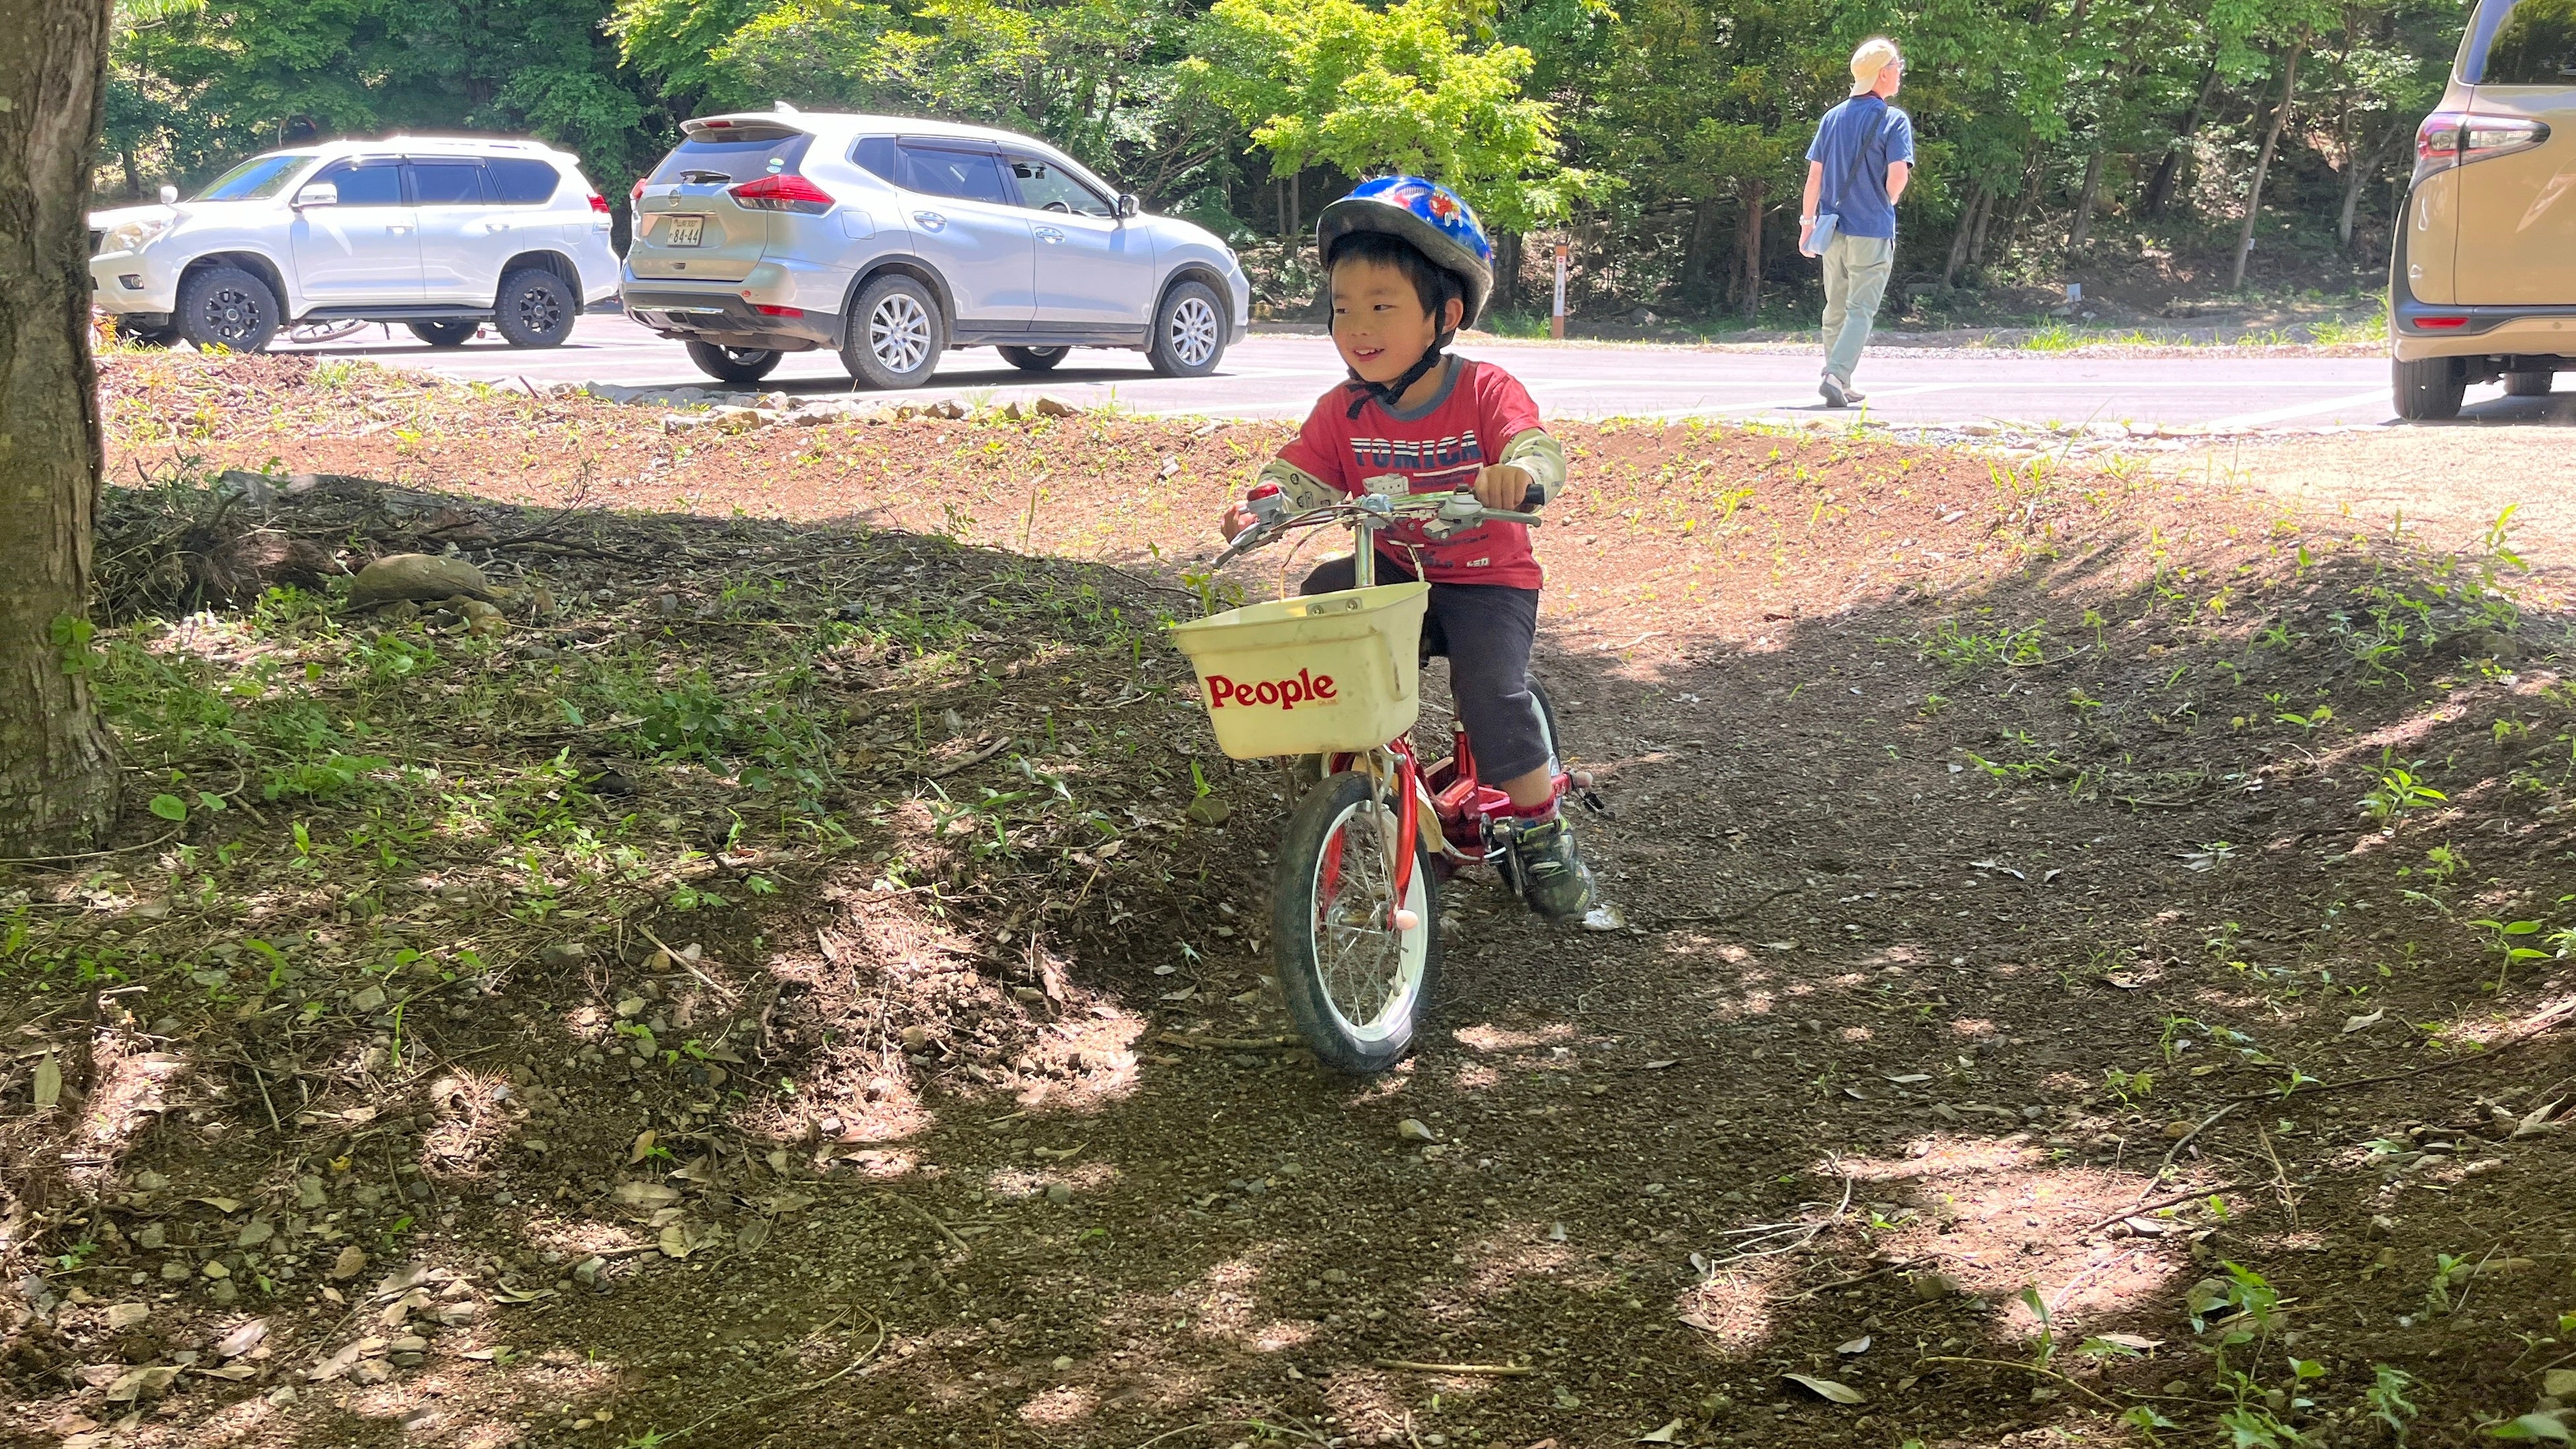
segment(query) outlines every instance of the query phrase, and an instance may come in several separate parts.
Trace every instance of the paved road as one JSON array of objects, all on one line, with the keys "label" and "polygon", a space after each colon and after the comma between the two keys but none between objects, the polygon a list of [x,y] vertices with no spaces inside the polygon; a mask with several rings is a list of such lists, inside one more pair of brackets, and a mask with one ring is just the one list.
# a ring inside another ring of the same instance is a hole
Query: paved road
[{"label": "paved road", "polygon": [[[2176,426],[2375,425],[2390,422],[2388,364],[2378,359],[1976,357],[1890,350],[1870,353],[1860,370],[1872,417],[1898,424],[2109,421]],[[1460,350],[1510,366],[1550,415],[1740,418],[1839,416],[1822,408],[1812,389],[1813,357],[1652,346],[1571,346],[1493,341]],[[1229,351],[1217,375],[1195,381],[1158,378],[1138,353],[1080,350],[1056,371],[1032,382],[987,348],[950,353],[917,398],[1026,399],[1043,392],[1083,406],[1115,402],[1144,415],[1301,416],[1321,391],[1344,375],[1326,338],[1255,335]],[[434,350],[397,329],[389,340],[374,326],[342,341],[283,350],[354,356],[485,382],[598,382],[651,386],[706,384],[681,349],[618,315],[582,317],[569,344],[549,351],[512,350],[489,333],[461,349]],[[834,354],[790,354],[765,387],[808,396],[847,395],[853,385]],[[2576,420],[2576,391],[2548,399],[2507,399],[2490,387],[2472,391],[2468,416],[2487,422]]]}]

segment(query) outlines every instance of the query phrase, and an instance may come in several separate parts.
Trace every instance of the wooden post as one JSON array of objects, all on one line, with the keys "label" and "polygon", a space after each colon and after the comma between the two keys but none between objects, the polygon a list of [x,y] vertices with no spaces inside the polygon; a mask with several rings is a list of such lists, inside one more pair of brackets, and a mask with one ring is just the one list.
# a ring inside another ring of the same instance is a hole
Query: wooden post
[{"label": "wooden post", "polygon": [[1553,305],[1551,320],[1551,337],[1560,341],[1564,338],[1567,309],[1567,280],[1570,247],[1566,242],[1559,242],[1555,249],[1555,271]]}]

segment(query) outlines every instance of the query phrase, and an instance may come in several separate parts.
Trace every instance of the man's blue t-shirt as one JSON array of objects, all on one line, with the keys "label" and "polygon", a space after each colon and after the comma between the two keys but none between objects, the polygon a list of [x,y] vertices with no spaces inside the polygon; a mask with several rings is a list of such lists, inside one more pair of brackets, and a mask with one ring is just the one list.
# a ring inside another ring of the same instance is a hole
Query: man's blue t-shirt
[{"label": "man's blue t-shirt", "polygon": [[1855,236],[1892,239],[1896,236],[1896,218],[1886,190],[1887,166],[1898,162],[1911,163],[1915,157],[1912,124],[1907,114],[1875,94],[1865,93],[1836,106],[1824,116],[1806,158],[1823,166],[1818,211],[1837,215],[1839,232]]}]

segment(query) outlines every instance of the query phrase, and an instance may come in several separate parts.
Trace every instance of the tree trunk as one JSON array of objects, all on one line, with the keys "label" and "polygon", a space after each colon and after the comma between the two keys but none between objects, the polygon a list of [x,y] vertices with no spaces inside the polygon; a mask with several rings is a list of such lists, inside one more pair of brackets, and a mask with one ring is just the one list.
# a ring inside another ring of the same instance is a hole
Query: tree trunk
[{"label": "tree trunk", "polygon": [[2282,132],[2293,105],[2299,66],[2307,39],[2304,31],[2290,49],[2285,67],[2284,84],[2281,98],[2266,132],[2249,188],[2245,214],[2232,269],[2230,290],[2241,289],[2259,217],[2263,187]]},{"label": "tree trunk", "polygon": [[1523,238],[1517,233],[1499,233],[1494,237],[1496,286],[1488,311],[1517,311],[1520,299],[1519,286]]},{"label": "tree trunk", "polygon": [[1942,286],[1946,289],[1953,285],[1957,274],[1965,262],[1983,210],[1990,192],[1981,180],[1970,184],[1967,201],[1960,213],[1943,272]]},{"label": "tree trunk", "polygon": [[109,0],[0,0],[0,20],[22,39],[0,58],[0,303],[0,516],[10,520],[0,531],[0,857],[68,853],[100,844],[116,818],[118,783],[111,739],[96,715],[88,679],[65,668],[65,642],[84,638],[93,526],[103,467],[102,435],[95,407],[95,371],[88,347],[90,312],[86,222],[92,166],[101,129]]},{"label": "tree trunk", "polygon": [[2197,97],[2167,148],[2150,183],[2142,208],[2143,216],[2153,219],[2161,217],[2169,204],[2178,181],[2188,148],[2202,121],[2220,77],[2214,53]]},{"label": "tree trunk", "polygon": [[1718,201],[1704,198],[1692,204],[1685,248],[1684,295],[1694,304],[1705,305],[1721,287],[1719,276],[1720,229]]},{"label": "tree trunk", "polygon": [[1742,212],[1739,241],[1743,265],[1742,307],[1747,321],[1758,320],[1761,301],[1763,274],[1763,220],[1767,183],[1760,180],[1746,182],[1741,190]]},{"label": "tree trunk", "polygon": [[2081,250],[2087,242],[2105,158],[2105,152],[2098,146],[2088,158],[2068,245],[2069,252]]},{"label": "tree trunk", "polygon": [[2359,199],[2369,177],[2395,147],[2394,143],[2409,133],[2400,117],[2383,128],[2381,139],[2363,156],[2357,150],[2348,156],[2338,223],[2338,250],[2348,250],[2353,236]]},{"label": "tree trunk", "polygon": [[1294,239],[1302,234],[1302,208],[1300,190],[1301,172],[1294,172],[1287,178],[1288,222],[1286,234]]}]

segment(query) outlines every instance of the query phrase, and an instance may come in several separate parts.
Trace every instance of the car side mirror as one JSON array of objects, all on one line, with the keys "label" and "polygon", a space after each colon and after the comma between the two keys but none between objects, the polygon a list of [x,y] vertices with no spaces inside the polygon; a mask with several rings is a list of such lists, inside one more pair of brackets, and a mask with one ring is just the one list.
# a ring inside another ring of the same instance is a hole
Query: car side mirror
[{"label": "car side mirror", "polygon": [[164,184],[158,188],[158,199],[161,204],[168,205],[176,204],[181,196],[175,185]]},{"label": "car side mirror", "polygon": [[296,192],[292,205],[299,210],[310,207],[338,205],[339,195],[336,184],[328,182],[317,182],[305,185]]},{"label": "car side mirror", "polygon": [[1133,218],[1140,214],[1140,199],[1132,193],[1121,193],[1117,199],[1117,212],[1120,218]]}]

